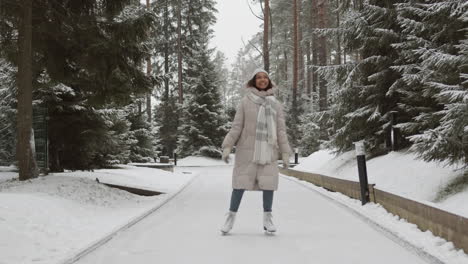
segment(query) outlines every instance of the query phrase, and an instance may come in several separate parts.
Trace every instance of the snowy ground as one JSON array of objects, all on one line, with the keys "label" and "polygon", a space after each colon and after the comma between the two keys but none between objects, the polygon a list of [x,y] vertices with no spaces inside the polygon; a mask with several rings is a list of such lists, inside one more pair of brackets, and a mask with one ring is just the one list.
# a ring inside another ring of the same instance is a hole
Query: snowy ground
[{"label": "snowy ground", "polygon": [[[441,164],[434,162],[425,162],[419,159],[413,154],[402,151],[403,152],[392,152],[387,155],[368,160],[366,163],[369,183],[375,183],[377,188],[414,200],[425,203],[468,218],[468,185],[466,185],[462,191],[449,195],[439,202],[434,201],[440,191],[444,189],[447,185],[457,178],[462,176],[463,172],[455,166],[445,167]],[[359,181],[355,152],[351,151],[338,156],[336,156],[325,150],[321,150],[310,155],[309,157],[302,159],[300,164],[294,168],[295,170],[306,171],[348,180]]]},{"label": "snowy ground", "polygon": [[[0,264],[27,263],[58,263],[72,256],[81,250],[139,216],[145,212],[157,206],[191,179],[193,175],[180,172],[170,173],[162,170],[125,166],[121,169],[109,170],[98,170],[94,172],[76,172],[58,173],[25,182],[20,182],[16,180],[5,180],[13,176],[13,172],[1,172],[0,195]],[[101,182],[108,182],[139,187],[147,186],[148,189],[158,190],[168,193],[159,196],[147,197],[136,195],[97,183],[94,178],[99,178]]]},{"label": "snowy ground", "polygon": [[0,183],[7,180],[13,179],[18,177],[18,173],[16,172],[16,168],[13,166],[0,166]]},{"label": "snowy ground", "polygon": [[[174,173],[154,169],[125,166],[116,170],[97,170],[93,172],[71,172],[56,174],[24,182],[10,179],[15,175],[11,168],[0,168],[0,264],[21,263],[63,263],[90,246],[153,209],[159,208],[140,222],[121,231],[108,242],[76,263],[83,263],[194,263],[360,263],[431,263],[444,263],[457,264],[468,263],[468,256],[460,250],[455,250],[452,244],[427,232],[421,232],[413,225],[398,219],[376,204],[360,206],[360,202],[335,193],[331,193],[307,183],[288,177],[281,178],[279,191],[275,193],[274,214],[279,231],[276,236],[270,237],[263,234],[261,226],[261,192],[249,192],[245,194],[233,233],[229,236],[220,236],[219,228],[223,221],[229,202],[232,167],[217,160],[192,157],[179,162],[198,167],[177,167]],[[96,183],[95,178],[103,182],[118,183],[168,192],[163,195],[151,197],[138,196]],[[183,191],[174,196],[184,186]]]},{"label": "snowy ground", "polygon": [[230,235],[221,237],[219,229],[223,222],[228,207],[231,187],[231,177],[232,167],[216,167],[194,168],[200,176],[172,201],[138,224],[122,233],[103,246],[77,262],[81,264],[94,263],[148,263],[152,262],[167,263],[202,263],[206,264],[233,263],[293,263],[297,264],[308,263],[357,263],[361,264],[372,263],[428,263],[413,251],[390,239],[358,217],[312,190],[285,179],[280,179],[280,188],[275,197],[274,209],[275,221],[279,229],[275,236],[266,236],[262,229],[262,217],[261,192],[247,192],[242,201],[235,226]]}]

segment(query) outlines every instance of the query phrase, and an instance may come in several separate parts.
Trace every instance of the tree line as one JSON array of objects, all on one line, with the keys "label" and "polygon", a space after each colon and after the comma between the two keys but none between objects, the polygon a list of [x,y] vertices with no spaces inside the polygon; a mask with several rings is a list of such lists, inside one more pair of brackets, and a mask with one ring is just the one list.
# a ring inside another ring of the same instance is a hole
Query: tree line
[{"label": "tree line", "polygon": [[49,167],[50,171],[77,170],[88,170],[131,162],[144,162],[153,161],[157,155],[171,155],[176,150],[182,155],[202,154],[212,156],[220,155],[217,147],[225,130],[218,89],[218,75],[213,57],[214,51],[207,46],[212,34],[211,26],[215,23],[214,0],[192,0],[188,1],[166,0],[142,3],[134,0],[103,1],[99,0],[74,1],[70,0],[43,0],[35,1],[1,0],[0,5],[0,103],[2,124],[0,128],[0,161],[5,164],[12,163],[16,160],[20,171],[20,179],[35,177],[38,173],[34,158],[34,132],[31,128],[35,109],[39,107],[46,109]]},{"label": "tree line", "polygon": [[[152,161],[158,155],[200,155],[219,157],[219,147],[233,117],[238,102],[245,91],[241,89],[255,68],[262,67],[268,70],[277,87],[277,96],[286,106],[290,142],[306,156],[322,147],[334,149],[338,152],[352,150],[354,141],[365,140],[370,155],[378,155],[388,152],[397,139],[399,148],[408,148],[427,161],[433,160],[466,166],[468,153],[467,4],[456,0],[372,0],[249,0],[248,4],[260,6],[261,13],[254,13],[263,23],[258,33],[246,42],[229,69],[225,66],[226,56],[208,47],[216,14],[214,0],[161,0],[143,3],[133,0],[101,1],[42,0],[34,1],[1,0],[0,7],[0,161],[6,164],[15,160],[33,165],[34,147],[29,146],[32,130],[19,121],[31,123],[33,109],[40,106],[47,109],[50,169],[57,172],[66,169],[93,169],[122,163]],[[27,90],[32,96],[21,98]]]},{"label": "tree line", "polygon": [[379,155],[390,151],[393,139],[398,141],[398,148],[408,148],[427,161],[440,161],[449,164],[461,164],[465,169],[468,162],[468,107],[467,4],[462,0],[382,0],[376,1],[346,0],[254,0],[249,3],[260,5],[262,12],[256,15],[264,22],[263,31],[252,38],[237,59],[233,69],[234,79],[240,74],[245,61],[268,68],[279,88],[278,95],[287,104],[290,141],[305,155],[325,147],[341,152],[353,149],[353,143],[364,139],[370,155]]}]

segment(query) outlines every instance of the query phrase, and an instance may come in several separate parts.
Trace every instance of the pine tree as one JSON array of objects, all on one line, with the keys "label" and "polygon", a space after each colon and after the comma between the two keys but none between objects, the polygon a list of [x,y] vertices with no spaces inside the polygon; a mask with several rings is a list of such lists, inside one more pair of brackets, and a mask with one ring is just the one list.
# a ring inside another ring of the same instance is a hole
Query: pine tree
[{"label": "pine tree", "polygon": [[450,164],[457,163],[467,164],[468,140],[465,126],[468,122],[468,108],[467,99],[468,92],[466,82],[468,59],[466,47],[466,36],[464,32],[468,29],[466,17],[468,7],[459,1],[429,1],[427,2],[410,2],[398,5],[399,20],[403,31],[407,35],[404,41],[395,45],[404,61],[402,65],[394,68],[401,72],[402,76],[400,88],[395,90],[403,95],[403,102],[400,107],[410,114],[410,118],[400,125],[414,144],[411,149],[417,152],[425,160],[432,160],[445,161]]},{"label": "pine tree", "polygon": [[[33,1],[33,19],[32,23],[33,41],[33,82],[36,99],[40,99],[47,104],[50,117],[49,121],[51,169],[60,171],[65,168],[80,169],[87,169],[98,166],[95,159],[99,152],[99,147],[94,147],[90,144],[100,145],[108,132],[104,118],[95,110],[105,108],[112,104],[121,106],[132,102],[132,95],[147,93],[153,84],[153,80],[145,75],[141,68],[142,63],[148,55],[149,50],[146,42],[148,29],[154,24],[156,17],[137,2],[128,0],[106,1],[86,0],[88,1]],[[2,45],[2,56],[16,64],[17,53],[15,33],[18,27],[17,20],[20,1],[1,1],[0,33]],[[59,129],[69,130],[71,134],[65,134]],[[71,126],[64,127],[64,123]]]},{"label": "pine tree", "polygon": [[146,117],[135,111],[133,111],[129,114],[128,119],[130,122],[130,128],[129,135],[130,133],[130,138],[134,140],[130,147],[130,154],[129,159],[133,162],[154,162],[155,152],[153,146],[153,140],[154,136],[151,134],[150,125],[145,118]]},{"label": "pine tree", "polygon": [[[131,150],[131,146],[138,144],[138,140],[134,138],[130,130],[132,125],[129,119],[129,106],[122,109],[111,108],[99,111],[100,114],[105,121],[108,132],[105,139],[106,141],[99,145],[101,147],[95,160],[97,160],[96,164],[100,167],[107,167],[121,164],[125,164],[132,161],[131,158],[132,153]],[[152,158],[153,153],[149,153],[148,156]]]},{"label": "pine tree", "polygon": [[181,109],[174,96],[171,95],[167,97],[162,97],[159,105],[155,109],[155,118],[156,126],[155,128],[157,132],[156,135],[157,145],[156,147],[161,155],[166,156],[171,156],[175,151],[177,147],[178,135],[178,129]]},{"label": "pine tree", "polygon": [[216,73],[218,82],[217,84],[220,90],[223,109],[226,109],[227,103],[227,99],[229,76],[229,71],[226,66],[226,60],[227,60],[223,52],[217,51],[215,57],[213,61],[215,68]]},{"label": "pine tree", "polygon": [[190,0],[188,7],[183,13],[186,21],[187,37],[185,42],[186,48],[186,54],[185,83],[186,90],[183,109],[182,119],[178,130],[179,134],[177,152],[183,156],[194,155],[201,155],[213,157],[220,157],[219,147],[226,132],[223,119],[219,82],[218,78],[211,55],[214,51],[208,48],[208,43],[212,34],[212,30],[210,27],[215,23],[215,2],[212,0]]},{"label": "pine tree", "polygon": [[392,92],[397,81],[400,77],[399,73],[391,68],[399,61],[398,53],[391,45],[400,42],[400,28],[396,21],[397,14],[394,5],[395,1],[386,1],[371,1],[367,3],[357,12],[352,12],[345,18],[343,28],[346,28],[345,34],[346,38],[345,45],[347,50],[359,52],[361,59],[352,61],[344,65],[323,67],[320,70],[321,75],[330,82],[329,86],[333,88],[332,99],[333,103],[330,112],[334,134],[331,139],[331,144],[340,150],[345,150],[352,147],[353,142],[364,139],[368,144],[368,148],[372,154],[383,151],[382,144],[388,141],[387,137],[390,125],[390,119],[392,111],[397,111],[397,105],[401,100],[398,94]]},{"label": "pine tree", "polygon": [[298,146],[300,146],[300,154],[303,156],[307,156],[318,150],[319,150],[321,141],[320,138],[320,126],[316,122],[317,119],[316,114],[311,113],[305,114],[301,116],[301,122],[299,126],[300,131],[303,137],[299,139]]},{"label": "pine tree", "polygon": [[[165,0],[154,5],[153,10],[160,19],[160,23],[157,24],[152,35],[152,41],[155,48],[155,72],[161,80],[161,84],[156,92],[156,98],[159,103],[154,108],[156,144],[159,154],[166,156],[172,156],[177,145],[177,129],[179,121],[179,104],[177,103],[176,96],[181,100],[183,95],[181,93],[180,86],[185,86],[184,73],[184,61],[187,56],[186,45],[184,37],[187,33],[187,27],[184,20],[184,12],[188,7],[187,1]],[[183,64],[179,66],[179,57]],[[180,29],[181,38],[178,37]],[[180,66],[182,72],[179,73]],[[180,13],[180,23],[179,20],[179,11]]]},{"label": "pine tree", "polygon": [[179,131],[180,137],[178,143],[178,152],[181,156],[198,155],[220,158],[221,154],[219,150],[224,136],[227,132],[224,126],[225,120],[223,120],[221,100],[216,71],[213,62],[210,57],[211,50],[208,47],[208,38],[205,37],[198,51],[194,55],[193,63],[197,62],[193,71],[198,76],[191,76],[192,80],[188,90],[189,92],[184,103],[184,113]]},{"label": "pine tree", "polygon": [[272,26],[273,29],[270,35],[272,35],[272,41],[270,44],[270,72],[273,80],[279,89],[278,97],[285,102],[285,105],[289,104],[292,91],[291,67],[288,65],[292,65],[291,59],[294,57],[291,51],[292,27],[293,22],[291,13],[292,3],[289,1],[276,1],[271,2]]},{"label": "pine tree", "polygon": [[16,102],[15,93],[16,93],[15,80],[16,71],[12,65],[0,57],[0,98],[2,98],[0,101],[0,165],[9,165],[13,163],[15,158],[16,126],[15,122],[16,116],[16,111],[15,106]]}]

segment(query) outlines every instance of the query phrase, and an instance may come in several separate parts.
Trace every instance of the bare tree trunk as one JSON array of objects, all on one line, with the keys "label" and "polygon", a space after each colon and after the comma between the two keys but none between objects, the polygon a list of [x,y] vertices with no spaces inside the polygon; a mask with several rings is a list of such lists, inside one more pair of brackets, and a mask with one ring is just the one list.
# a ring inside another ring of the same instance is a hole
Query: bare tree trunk
[{"label": "bare tree trunk", "polygon": [[188,39],[193,35],[192,28],[192,24],[191,20],[192,20],[191,16],[192,12],[192,0],[189,0],[188,7],[188,14],[190,15],[187,15],[186,19],[188,31],[189,31],[186,37],[186,39]]},{"label": "bare tree trunk", "polygon": [[296,106],[297,100],[298,76],[298,15],[297,4],[297,0],[293,0],[293,53],[293,81],[292,85],[293,93],[293,108]]},{"label": "bare tree trunk", "polygon": [[[328,0],[319,0],[318,5],[318,28],[327,28],[328,24],[327,16],[328,8],[327,4]],[[328,107],[328,93],[326,85],[326,81],[320,77],[319,80],[319,107],[320,111],[325,111]],[[327,40],[325,36],[320,36],[319,39],[318,55],[319,65],[323,66],[327,65]]]},{"label": "bare tree trunk", "polygon": [[312,84],[312,67],[311,48],[311,42],[309,41],[307,41],[305,45],[306,51],[306,66],[307,64],[306,72],[307,78],[306,88],[307,86],[306,93],[307,95],[310,99],[311,94]]},{"label": "bare tree trunk", "polygon": [[[340,65],[342,60],[341,59],[342,54],[341,51],[341,39],[340,34],[337,34],[337,51],[336,64]],[[340,6],[339,0],[336,0],[336,23],[337,23],[336,27],[339,28],[340,26],[340,15],[339,4]]]},{"label": "bare tree trunk", "polygon": [[284,81],[287,82],[289,78],[288,73],[288,59],[287,50],[283,50],[284,58]]},{"label": "bare tree trunk", "polygon": [[25,180],[37,177],[38,173],[37,167],[34,155],[33,144],[34,140],[32,132],[32,46],[32,0],[24,0],[22,3],[22,16],[19,31],[19,50],[18,77],[17,111],[17,148],[16,152],[19,170],[19,180]]},{"label": "bare tree trunk", "polygon": [[353,0],[354,8],[354,9],[358,10],[362,10],[363,5],[363,1],[361,0]]},{"label": "bare tree trunk", "polygon": [[169,42],[169,13],[169,8],[168,1],[165,2],[164,23],[164,33],[165,37],[164,52],[164,75],[165,93],[165,97],[166,101],[168,100],[169,96]]},{"label": "bare tree trunk", "polygon": [[[283,58],[281,68],[282,66],[282,75],[284,83],[287,83],[289,78],[288,71],[288,53],[286,49],[283,49]],[[284,35],[284,40],[286,44],[289,40],[289,39],[286,32]],[[285,100],[289,103],[291,97],[289,93],[288,93]]]},{"label": "bare tree trunk", "polygon": [[[318,46],[318,39],[317,35],[314,31],[312,34],[312,47],[311,45],[312,51],[312,91],[315,97],[318,91],[317,86],[318,88],[318,75],[316,72],[316,67],[318,64],[318,59],[317,61],[318,54],[317,50]],[[315,29],[317,28],[317,1],[319,0],[312,0],[311,19],[312,28]]]},{"label": "bare tree trunk", "polygon": [[302,45],[303,35],[301,23],[302,19],[301,15],[302,5],[302,0],[297,0],[297,13],[298,41],[298,89],[300,94],[304,94],[304,88],[305,84],[304,80],[305,78],[304,69],[305,71],[304,62],[304,58]]},{"label": "bare tree trunk", "polygon": [[182,75],[182,53],[181,40],[182,36],[181,31],[181,17],[182,7],[181,0],[178,0],[178,9],[177,13],[178,19],[177,25],[178,29],[177,28],[178,56],[178,83],[179,99],[179,103],[182,104],[183,102],[183,96]]},{"label": "bare tree trunk", "polygon": [[[151,106],[151,94],[153,93],[149,92],[146,96],[146,108],[147,120],[151,125],[152,120],[151,115],[152,115]],[[148,73],[151,74],[151,72]]]},{"label": "bare tree trunk", "polygon": [[269,59],[269,47],[268,43],[269,39],[269,26],[270,22],[269,21],[270,15],[269,0],[265,0],[264,15],[264,26],[263,45],[263,50],[264,68],[268,73],[269,71],[270,62]]},{"label": "bare tree trunk", "polygon": [[[151,91],[147,94],[146,99],[146,106],[147,120],[151,125],[152,118],[151,103],[151,99],[152,91]],[[147,61],[147,75],[150,77],[152,73],[151,56],[148,56]],[[150,8],[150,0],[146,0],[147,7],[148,11]]]}]

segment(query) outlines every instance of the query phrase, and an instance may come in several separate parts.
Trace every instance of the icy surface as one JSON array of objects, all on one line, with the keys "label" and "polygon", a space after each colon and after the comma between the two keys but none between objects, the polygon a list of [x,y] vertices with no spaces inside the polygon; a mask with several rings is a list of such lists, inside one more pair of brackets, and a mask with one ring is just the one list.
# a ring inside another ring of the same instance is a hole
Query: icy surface
[{"label": "icy surface", "polygon": [[296,264],[307,263],[375,263],[376,258],[381,263],[427,263],[412,252],[384,236],[359,218],[316,193],[293,182],[281,178],[279,191],[275,195],[274,210],[274,219],[279,231],[275,236],[267,236],[263,233],[262,222],[262,192],[245,192],[232,233],[223,237],[219,231],[228,208],[231,186],[231,167],[193,168],[201,175],[179,195],[152,215],[113,239],[99,249],[77,262],[81,264],[90,263],[147,263],[154,260],[160,263],[204,263],[208,264],[231,263],[292,263]]},{"label": "icy surface", "polygon": [[[415,255],[419,250],[436,257],[446,263],[468,263],[468,257],[460,250],[454,249],[453,244],[426,232],[421,232],[413,225],[407,223],[388,213],[378,205],[372,204],[361,207],[360,202],[336,193],[331,193],[307,183],[288,177],[281,178],[279,189],[276,193],[273,208],[274,220],[279,230],[277,236],[264,236],[262,229],[262,205],[260,192],[246,192],[232,234],[228,236],[221,236],[219,230],[224,220],[230,199],[232,167],[218,160],[194,157],[185,160],[194,167],[176,167],[175,173],[155,169],[127,166],[114,170],[97,170],[93,172],[72,172],[60,173],[24,182],[18,182],[13,167],[1,167],[0,183],[0,263],[35,263],[46,264],[61,263],[149,210],[156,207],[185,184],[194,179],[188,187],[151,215],[132,227],[116,235],[112,240],[83,259],[81,263],[152,263],[156,260],[161,263],[367,263],[375,263],[376,258],[385,263],[425,263],[426,259]],[[151,197],[143,197],[99,184],[96,178],[103,182],[109,182],[158,190],[167,190],[167,194]],[[392,239],[374,227],[366,218],[373,219],[403,241]],[[353,161],[344,159],[339,163],[342,170]],[[325,166],[328,156],[323,153],[321,166]],[[459,204],[466,197],[459,197]],[[314,164],[320,164],[320,156]]]}]

